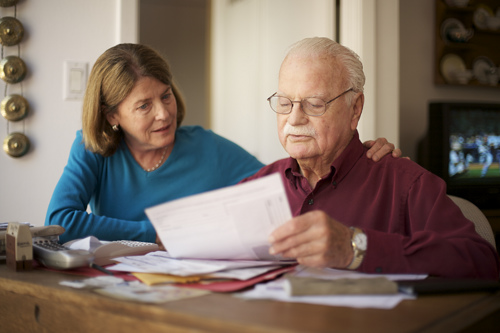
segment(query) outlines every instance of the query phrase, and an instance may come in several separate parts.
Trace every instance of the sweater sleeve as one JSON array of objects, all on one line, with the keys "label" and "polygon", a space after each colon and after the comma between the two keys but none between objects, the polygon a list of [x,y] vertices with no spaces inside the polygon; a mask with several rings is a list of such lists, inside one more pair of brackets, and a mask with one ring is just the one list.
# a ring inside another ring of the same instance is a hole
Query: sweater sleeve
[{"label": "sweater sleeve", "polygon": [[214,134],[213,137],[213,144],[216,150],[213,155],[217,156],[218,168],[220,171],[220,177],[225,179],[225,182],[229,185],[233,185],[241,181],[241,180],[254,174],[264,166],[259,160],[240,146],[233,142],[221,136]]},{"label": "sweater sleeve", "polygon": [[46,214],[45,225],[61,225],[67,231],[59,238],[63,242],[92,235],[101,240],[120,240],[124,239],[154,242],[156,238],[156,233],[149,220],[139,221],[130,221],[103,216],[98,216],[92,213],[87,212],[87,206],[100,183],[104,157],[86,150],[82,141],[82,135],[80,130],[71,148],[68,162],[55,188]]},{"label": "sweater sleeve", "polygon": [[404,273],[425,273],[438,276],[499,279],[499,259],[495,248],[475,232],[473,223],[465,218],[459,209],[446,194],[446,188],[443,181],[429,173],[424,173],[416,181],[411,188],[406,201],[401,203],[406,216],[402,217],[409,222],[405,225],[411,226],[411,230],[407,230],[407,235],[383,232],[374,230],[365,230],[368,237],[368,250],[360,270],[367,272],[389,273],[393,272]]}]

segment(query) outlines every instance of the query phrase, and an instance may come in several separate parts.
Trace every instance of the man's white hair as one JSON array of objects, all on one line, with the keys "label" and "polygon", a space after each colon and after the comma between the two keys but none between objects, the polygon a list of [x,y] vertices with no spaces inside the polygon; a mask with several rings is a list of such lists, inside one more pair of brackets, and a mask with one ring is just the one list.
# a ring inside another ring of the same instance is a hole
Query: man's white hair
[{"label": "man's white hair", "polygon": [[[314,37],[312,38],[305,38],[291,45],[288,50],[285,59],[290,56],[294,55],[303,56],[325,56],[332,60],[332,66],[336,64],[340,63],[347,74],[347,77],[342,78],[348,85],[345,89],[353,88],[355,92],[364,92],[365,77],[362,64],[358,55],[350,49],[326,37]],[[347,96],[347,100],[350,105],[352,96],[351,96]]]}]

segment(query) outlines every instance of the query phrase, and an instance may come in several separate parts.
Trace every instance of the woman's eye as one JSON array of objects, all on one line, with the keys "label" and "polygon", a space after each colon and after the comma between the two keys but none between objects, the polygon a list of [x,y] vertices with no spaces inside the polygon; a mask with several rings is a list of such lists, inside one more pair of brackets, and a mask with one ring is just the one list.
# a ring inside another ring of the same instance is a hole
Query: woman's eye
[{"label": "woman's eye", "polygon": [[147,103],[144,104],[138,107],[138,109],[145,110],[147,109],[149,104]]},{"label": "woman's eye", "polygon": [[169,100],[171,98],[172,94],[173,93],[168,93],[162,96],[163,100]]}]

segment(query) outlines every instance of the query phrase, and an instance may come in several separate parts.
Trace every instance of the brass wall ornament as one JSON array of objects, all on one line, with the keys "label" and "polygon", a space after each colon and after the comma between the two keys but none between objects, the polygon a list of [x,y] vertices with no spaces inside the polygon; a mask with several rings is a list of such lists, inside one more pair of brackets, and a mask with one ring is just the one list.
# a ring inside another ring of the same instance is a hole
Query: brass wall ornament
[{"label": "brass wall ornament", "polygon": [[0,61],[0,78],[6,82],[11,84],[21,82],[24,78],[26,74],[26,66],[23,60],[16,56],[7,56]]},{"label": "brass wall ornament", "polygon": [[3,142],[3,148],[6,153],[12,157],[20,157],[24,155],[28,152],[30,146],[30,142],[28,138],[24,134],[15,132],[9,135]]},{"label": "brass wall ornament", "polygon": [[0,0],[0,7],[10,7],[16,5],[18,2],[18,0]]},{"label": "brass wall ornament", "polygon": [[[0,68],[0,77],[5,83],[3,99],[0,104],[0,112],[7,121],[7,136],[3,141],[3,149],[10,157],[20,157],[26,154],[30,148],[30,142],[28,138],[24,133],[24,119],[27,115],[29,110],[29,104],[23,96],[23,84],[27,71],[26,65],[20,57],[21,49],[20,44],[24,36],[24,28],[22,23],[16,17],[18,0],[0,0],[0,7],[14,7],[14,17],[10,16],[5,16],[0,18],[0,43],[1,53]],[[23,124],[23,133],[15,132],[9,134],[9,124],[20,120]],[[17,56],[14,55],[4,56],[4,49],[12,46],[17,46]],[[8,87],[17,83],[21,93],[17,94],[11,93],[7,95]]]},{"label": "brass wall ornament", "polygon": [[0,107],[0,112],[4,118],[10,121],[18,121],[23,119],[28,114],[29,108],[29,104],[27,100],[21,95],[14,94],[5,97],[1,102]]},{"label": "brass wall ornament", "polygon": [[20,43],[24,35],[24,28],[21,22],[13,17],[4,17],[0,19],[0,43],[5,46],[11,46],[16,45]]}]

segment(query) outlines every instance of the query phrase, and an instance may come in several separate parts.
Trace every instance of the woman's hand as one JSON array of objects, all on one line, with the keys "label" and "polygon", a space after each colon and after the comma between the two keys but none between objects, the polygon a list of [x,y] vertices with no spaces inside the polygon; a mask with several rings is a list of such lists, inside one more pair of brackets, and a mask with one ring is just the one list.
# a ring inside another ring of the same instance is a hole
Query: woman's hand
[{"label": "woman's hand", "polygon": [[383,138],[378,138],[375,140],[369,140],[364,142],[363,144],[366,148],[370,148],[367,152],[367,157],[371,159],[376,162],[380,160],[384,156],[390,153],[394,157],[398,158],[402,156],[402,152],[399,148],[395,148],[394,144],[390,143],[387,139]]}]

